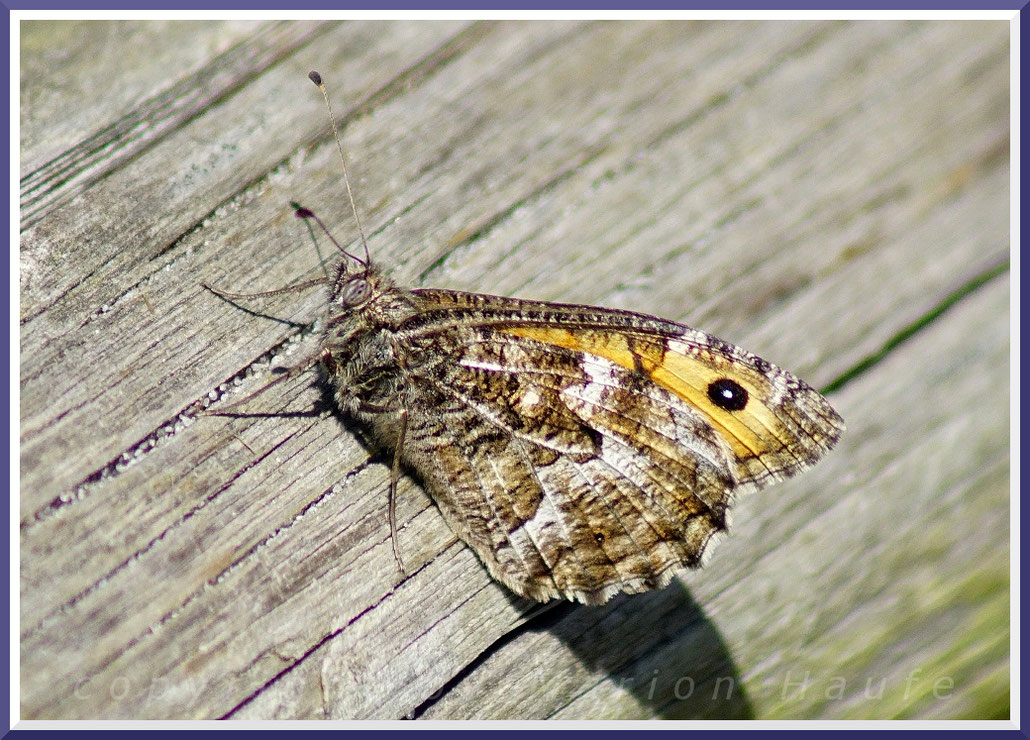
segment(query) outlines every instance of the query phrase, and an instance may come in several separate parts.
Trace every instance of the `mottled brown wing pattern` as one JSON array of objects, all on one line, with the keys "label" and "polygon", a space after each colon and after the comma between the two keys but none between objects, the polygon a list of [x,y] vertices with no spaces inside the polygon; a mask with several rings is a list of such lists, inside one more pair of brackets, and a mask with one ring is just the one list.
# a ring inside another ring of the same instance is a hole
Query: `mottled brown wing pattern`
[{"label": "mottled brown wing pattern", "polygon": [[[402,355],[402,392],[412,406],[435,411],[409,419],[401,450],[403,461],[420,474],[453,530],[476,551],[493,576],[517,593],[540,600],[559,596],[597,604],[620,592],[637,592],[664,586],[679,568],[699,565],[712,536],[726,527],[726,510],[734,494],[764,486],[807,467],[833,445],[844,428],[840,419],[820,395],[795,377],[735,347],[678,324],[627,312],[435,290],[414,291],[419,311],[395,330],[395,343]],[[710,399],[710,384],[728,376],[747,391],[748,405],[730,412]]]},{"label": "mottled brown wing pattern", "polygon": [[[334,273],[281,289],[246,295],[210,289],[228,300],[266,297],[327,284],[330,288],[320,350],[257,393],[318,363],[331,383],[339,410],[368,427],[372,441],[393,453],[389,506],[391,534],[396,536],[395,495],[401,461],[423,480],[453,531],[477,553],[493,577],[521,595],[540,600],[559,597],[600,604],[618,592],[637,592],[664,586],[679,567],[699,565],[714,535],[725,529],[732,496],[790,476],[815,462],[839,440],[844,422],[817,392],[792,375],[751,354],[697,330],[650,316],[588,306],[546,303],[433,289],[409,290],[397,285],[372,261],[348,181],[347,191],[364,250],[364,258],[345,251],[311,210],[293,203],[297,217],[315,221],[339,251]],[[308,74],[322,92],[332,120],[328,94],[319,73]],[[403,569],[395,537],[393,554]]]},{"label": "mottled brown wing pattern", "polygon": [[[438,428],[408,429],[401,455],[413,458],[451,524],[472,545],[495,577],[518,593],[540,599],[563,595],[587,601],[603,600],[614,592],[653,589],[672,565],[697,561],[714,523],[721,525],[722,495],[728,482],[714,462],[697,460],[674,442],[704,429],[687,415],[675,411],[659,388],[653,397],[639,396],[639,406],[619,412],[610,401],[590,394],[601,390],[590,374],[606,371],[604,360],[584,366],[574,352],[560,348],[549,353],[547,370],[539,369],[540,355],[520,357],[519,346],[487,330],[445,360],[409,369],[421,399],[452,410],[447,436]],[[707,493],[717,514],[688,493],[693,490]],[[719,459],[722,450],[708,443],[705,455]],[[631,383],[631,372],[615,372]]]}]

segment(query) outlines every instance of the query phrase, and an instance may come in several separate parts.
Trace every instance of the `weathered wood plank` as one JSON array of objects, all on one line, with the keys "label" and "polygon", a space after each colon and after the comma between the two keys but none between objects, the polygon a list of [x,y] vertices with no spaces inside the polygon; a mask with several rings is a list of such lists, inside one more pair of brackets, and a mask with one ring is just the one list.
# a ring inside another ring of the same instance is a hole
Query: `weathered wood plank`
[{"label": "weathered wood plank", "polygon": [[[334,417],[196,418],[196,410],[240,376],[247,391],[312,349],[312,335],[234,308],[198,288],[202,280],[244,290],[271,289],[315,274],[318,259],[285,203],[294,198],[317,210],[339,236],[354,238],[333,146],[306,71],[318,67],[335,90],[372,254],[406,283],[626,307],[685,321],[731,339],[821,385],[846,374],[966,284],[1004,263],[1008,252],[1008,35],[1003,23],[697,23],[345,24],[325,30],[257,75],[240,76],[227,95],[22,232],[22,712],[25,717],[776,716],[998,716],[1007,713],[1007,484],[1007,280],[996,278],[841,387],[834,397],[851,428],[840,449],[804,478],[738,505],[735,532],[689,585],[596,608],[562,607],[519,631],[527,605],[494,584],[416,486],[405,480],[399,497],[400,543],[413,573],[396,574],[385,516],[387,472]],[[269,391],[251,404],[260,412],[311,409],[320,393],[306,377]],[[688,674],[702,687],[722,675],[736,679],[731,702],[679,701],[675,681]],[[322,295],[273,298],[253,308],[297,323],[318,315]],[[957,680],[948,701],[928,701],[925,682],[904,699],[897,683],[915,667]],[[807,664],[815,677],[806,697],[779,699],[778,686]],[[833,661],[845,663],[846,698],[823,700]],[[856,682],[884,676],[891,684],[883,700],[863,701]],[[75,60],[41,65],[75,76]],[[88,134],[110,122],[99,105]],[[191,49],[189,69],[204,67]]]},{"label": "weathered wood plank", "polygon": [[[116,171],[169,132],[175,131],[250,80],[326,31],[331,23],[263,23],[213,60],[191,74],[184,74],[177,83],[143,100],[130,100],[130,110],[86,139],[62,150],[50,160],[37,164],[40,151],[54,151],[50,137],[27,145],[23,165],[29,174],[21,182],[21,226],[23,231],[47,216],[63,202],[90,188],[107,174]],[[66,88],[63,96],[53,96],[49,92],[65,80],[47,79],[47,67],[35,71],[29,64],[24,74],[43,74],[28,88],[40,93],[24,107],[35,111],[37,99],[44,115],[68,115],[60,120],[66,137],[78,133],[101,117],[110,118],[114,111],[109,108],[98,110],[95,102],[81,110],[66,105],[56,112],[55,105],[87,97],[80,88],[73,97]],[[123,24],[79,24],[71,28],[86,30],[78,40],[79,59],[86,50],[106,48],[105,36],[122,28]],[[92,87],[106,82],[95,59],[90,62],[91,74],[80,74],[78,80]],[[143,30],[144,39],[125,40],[128,44],[147,43],[146,36],[162,33],[144,24],[124,24],[133,30]],[[48,24],[44,24],[38,44],[55,43]],[[199,25],[187,23],[172,30],[191,32]],[[103,70],[120,81],[119,70]],[[162,69],[150,67],[149,81]],[[42,127],[26,126],[27,131],[47,131]],[[102,56],[103,62],[125,63]],[[100,95],[99,100],[106,101],[110,96]]]}]

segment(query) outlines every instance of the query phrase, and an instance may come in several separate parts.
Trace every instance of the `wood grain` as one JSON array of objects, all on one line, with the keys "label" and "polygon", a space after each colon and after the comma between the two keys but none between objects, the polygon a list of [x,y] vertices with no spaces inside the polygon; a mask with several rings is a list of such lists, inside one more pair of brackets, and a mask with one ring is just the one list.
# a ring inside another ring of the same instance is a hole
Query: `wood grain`
[{"label": "wood grain", "polygon": [[[21,712],[24,719],[95,718],[1000,718],[1009,717],[1009,36],[1006,22],[300,22],[21,24],[22,228],[20,251],[20,562]],[[243,292],[273,289],[318,275],[319,259],[289,200],[314,209],[345,244],[356,236],[320,97],[304,76],[318,68],[334,96],[372,256],[407,284],[615,306],[676,319],[731,340],[830,391],[850,429],[838,449],[805,476],[738,503],[731,532],[706,567],[659,593],[617,599],[603,608],[562,604],[542,611],[496,586],[411,479],[401,482],[399,543],[411,572],[397,573],[386,524],[388,465],[368,453],[346,422],[316,410],[324,394],[313,375],[284,382],[252,401],[244,418],[197,416],[212,400],[240,398],[313,351],[324,294],[284,295],[238,308],[202,289],[202,281]]]}]

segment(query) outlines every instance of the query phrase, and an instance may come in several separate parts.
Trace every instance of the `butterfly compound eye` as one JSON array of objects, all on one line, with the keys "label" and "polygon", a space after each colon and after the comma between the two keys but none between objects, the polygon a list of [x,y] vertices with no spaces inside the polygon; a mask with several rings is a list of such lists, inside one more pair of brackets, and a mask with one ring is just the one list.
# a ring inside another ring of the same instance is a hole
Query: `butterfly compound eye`
[{"label": "butterfly compound eye", "polygon": [[711,383],[708,388],[708,397],[715,405],[728,411],[738,411],[745,408],[749,399],[747,391],[738,383],[728,378],[723,378]]},{"label": "butterfly compound eye", "polygon": [[371,296],[371,284],[363,277],[357,277],[349,281],[342,286],[339,293],[339,301],[344,305],[351,307],[355,307],[366,301]]}]

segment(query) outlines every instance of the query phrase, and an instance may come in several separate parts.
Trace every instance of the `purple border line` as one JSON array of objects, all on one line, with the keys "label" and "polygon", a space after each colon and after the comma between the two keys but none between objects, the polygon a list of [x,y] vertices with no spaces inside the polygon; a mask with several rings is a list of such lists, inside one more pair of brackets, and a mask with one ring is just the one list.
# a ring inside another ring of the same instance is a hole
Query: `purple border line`
[{"label": "purple border line", "polygon": [[[1,4],[9,11],[3,19],[3,63],[10,80],[10,10],[139,10],[139,4],[105,2],[86,8],[81,4],[70,2],[55,2],[45,6],[29,2],[6,2]],[[839,6],[834,10],[901,10],[1021,10],[1026,2],[999,2],[995,1],[986,6],[971,7],[969,3],[946,3],[910,2],[903,6],[880,2],[854,3]],[[215,10],[264,9],[271,11],[281,9],[281,5],[274,5],[270,3],[254,3],[248,4],[228,2],[216,5],[193,2],[154,4],[148,10]],[[828,10],[827,5],[795,1],[787,4],[775,6],[771,3],[751,2],[735,6],[732,10]],[[710,3],[695,3],[651,2],[645,7],[640,5],[633,9],[688,10],[728,10]],[[369,9],[384,10],[371,4],[356,4],[345,7],[327,2],[309,2],[299,6],[295,5],[292,10]],[[527,2],[517,5],[496,6],[492,9],[521,9],[525,10],[546,9],[554,10],[589,9],[586,5],[565,5],[558,7],[540,2]],[[10,530],[4,527],[0,547],[0,556],[5,562],[10,552]],[[451,2],[438,9],[456,10],[474,10],[482,8],[482,4]],[[35,731],[34,738],[58,737],[70,734],[74,728],[70,727],[66,730]],[[981,737],[982,731],[960,731],[947,733],[949,738]],[[0,685],[4,687],[3,696],[10,697],[9,675],[7,671],[0,671]],[[8,562],[3,572],[5,600],[10,592],[10,570]],[[412,3],[402,3],[392,7],[400,10],[429,9],[424,6]],[[7,628],[5,632],[10,636],[9,607],[8,603],[0,618]],[[75,734],[109,737],[111,730],[75,732]],[[720,732],[717,737],[721,739],[744,736],[745,731]],[[10,640],[4,640],[2,651],[6,659],[5,664],[10,666]],[[992,733],[993,737],[1025,737],[1020,732],[1002,731],[996,734]],[[10,389],[10,356],[1,370]],[[0,725],[0,737],[7,734],[6,729],[12,726],[14,717],[9,716],[6,725]],[[931,732],[935,738],[939,735],[938,731],[905,732],[907,738],[914,734],[926,736]],[[11,275],[6,274],[10,264],[5,260],[2,268],[7,280],[6,285],[10,285]],[[1021,37],[1029,22],[1021,16],[1019,20]],[[701,730],[695,737],[716,735],[713,731]],[[5,120],[10,142],[10,109]],[[10,148],[7,147],[5,156],[10,173]],[[9,714],[10,702],[4,702],[2,713]],[[4,210],[4,220],[9,230],[9,210]],[[8,203],[11,197],[11,181],[7,180]],[[9,317],[7,329],[11,333],[13,317]],[[774,731],[764,733],[783,736],[788,733]],[[593,9],[614,10],[615,6],[599,8],[595,5]],[[842,730],[821,730],[828,733],[839,734]],[[6,348],[9,352],[11,337],[8,333]],[[797,731],[790,731],[790,737],[796,737]],[[1016,699],[1023,707],[1022,701],[1022,695]],[[871,730],[867,730],[856,735],[863,736]],[[8,456],[4,465],[11,464]],[[13,410],[8,408],[8,419]],[[1021,661],[1022,654],[1014,657]],[[1022,161],[1013,164],[1021,167]],[[8,495],[17,495],[13,490]],[[8,450],[12,441],[8,439]],[[1023,65],[1020,57],[1021,73]],[[1023,73],[1021,81],[1027,77]],[[10,433],[9,425],[5,430]],[[11,471],[7,469],[9,479]],[[183,730],[171,730],[177,733]],[[591,734],[602,731],[598,729]]]},{"label": "purple border line", "polygon": [[[491,10],[596,10],[600,11],[615,10],[640,11],[657,10],[760,11],[828,10],[837,11],[950,11],[954,10],[977,11],[1006,10],[1018,11],[1026,4],[1026,0],[986,0],[982,3],[911,0],[902,3],[883,0],[853,0],[836,4],[806,0],[746,0],[730,5],[711,0],[702,2],[685,0],[650,0],[630,6],[615,3],[611,0],[591,3],[582,0],[560,3],[547,2],[543,0],[510,0],[504,3],[487,3],[468,0],[447,0],[437,5],[409,0],[392,3],[371,1],[344,3],[327,0],[307,0],[290,6],[289,11],[326,10],[366,10],[379,11],[402,10],[462,10],[477,11],[487,7]],[[9,0],[2,4],[10,10],[74,10],[79,11],[102,10],[141,10],[141,3],[110,0],[87,4],[70,0],[53,0],[45,4],[22,0]],[[185,0],[178,2],[159,2],[149,5],[145,10],[203,10],[207,11],[236,10],[285,10],[283,2],[235,2],[229,0],[218,3],[205,3],[198,0]]]},{"label": "purple border line", "polygon": [[[3,626],[3,646],[0,650],[3,656],[3,666],[0,670],[0,699],[3,703],[2,715],[7,717],[6,723],[0,726],[0,736],[4,735],[6,729],[11,727],[15,718],[9,715],[12,703],[9,669],[11,665],[11,610],[10,598],[11,590],[11,564],[9,560],[11,549],[11,531],[9,521],[7,526],[2,527],[3,534],[0,538],[0,559],[2,563],[3,597],[4,607],[0,616]],[[10,58],[10,42],[11,20],[9,12],[2,19],[3,55],[2,59],[7,79],[11,81]],[[10,124],[12,110],[3,118],[8,145],[3,148],[7,174],[11,172],[11,137]],[[11,389],[11,364],[13,357],[7,356],[2,366],[3,386]],[[11,351],[15,320],[14,316],[9,316],[5,346],[5,354]],[[1,262],[5,286],[11,286],[13,276],[8,273],[11,262],[7,258]],[[11,454],[4,455],[5,481],[11,481]],[[3,209],[4,233],[10,233],[10,206]],[[13,400],[10,390],[7,400],[8,413],[6,418],[11,419],[15,411],[11,406]],[[12,203],[12,183],[9,176],[7,180],[8,205]],[[8,504],[18,496],[18,492],[9,489]],[[6,450],[12,450],[13,439],[7,438]],[[4,424],[5,435],[10,435],[10,424]],[[10,93],[7,97],[7,104],[10,109]],[[11,245],[12,250],[17,248],[17,242]]]}]

